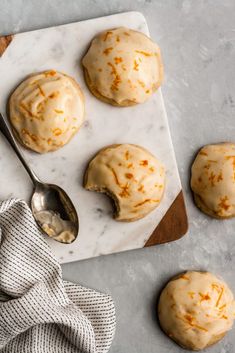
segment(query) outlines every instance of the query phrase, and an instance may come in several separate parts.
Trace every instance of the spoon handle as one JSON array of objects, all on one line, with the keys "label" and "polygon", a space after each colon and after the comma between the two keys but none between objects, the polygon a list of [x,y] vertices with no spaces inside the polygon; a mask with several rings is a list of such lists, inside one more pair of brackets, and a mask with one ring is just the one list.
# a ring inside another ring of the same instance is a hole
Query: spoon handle
[{"label": "spoon handle", "polygon": [[0,112],[0,130],[2,134],[3,134],[10,144],[18,157],[22,163],[29,175],[32,181],[35,186],[39,183],[40,183],[40,180],[29,166],[25,160],[23,155],[19,148],[13,135],[8,125],[8,124]]}]

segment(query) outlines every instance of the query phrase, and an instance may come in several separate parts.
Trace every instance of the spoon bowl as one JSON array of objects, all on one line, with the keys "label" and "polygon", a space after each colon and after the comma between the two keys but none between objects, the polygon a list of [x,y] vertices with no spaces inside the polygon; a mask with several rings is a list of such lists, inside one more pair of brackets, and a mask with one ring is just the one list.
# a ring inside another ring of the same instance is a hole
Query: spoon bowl
[{"label": "spoon bowl", "polygon": [[34,191],[31,200],[31,207],[33,215],[38,225],[45,234],[55,240],[65,244],[72,243],[77,237],[79,229],[79,219],[75,208],[71,200],[64,190],[58,186],[53,184],[42,183],[31,168],[30,168],[18,146],[14,137],[7,123],[0,112],[0,130],[12,147],[28,173],[34,185]]},{"label": "spoon bowl", "polygon": [[55,240],[65,243],[72,243],[76,239],[79,229],[79,222],[78,218],[77,213],[73,204],[66,192],[58,186],[53,184],[49,184],[38,182],[35,187],[34,192],[31,199],[31,208],[34,216],[39,226],[46,234],[50,236]]}]

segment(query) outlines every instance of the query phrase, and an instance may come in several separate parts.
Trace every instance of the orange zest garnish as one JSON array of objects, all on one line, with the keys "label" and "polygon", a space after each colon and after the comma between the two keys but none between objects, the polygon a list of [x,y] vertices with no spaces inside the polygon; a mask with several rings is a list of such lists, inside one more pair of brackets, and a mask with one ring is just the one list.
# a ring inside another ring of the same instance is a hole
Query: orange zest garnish
[{"label": "orange zest garnish", "polygon": [[120,186],[120,184],[116,173],[114,169],[113,168],[108,166],[111,171],[112,171],[116,184]]},{"label": "orange zest garnish", "polygon": [[217,290],[218,293],[219,291],[219,285],[215,283],[213,283],[211,284],[212,288],[213,289]]},{"label": "orange zest garnish", "polygon": [[134,60],[134,64],[133,69],[137,71],[139,70],[139,67],[138,69],[139,65],[136,60]]},{"label": "orange zest garnish", "polygon": [[223,304],[220,308],[219,306],[219,310],[221,310],[225,308],[226,306],[226,304]]},{"label": "orange zest garnish", "polygon": [[33,134],[29,136],[31,137],[31,138],[34,142],[38,140],[37,136]]},{"label": "orange zest garnish", "polygon": [[[227,159],[232,159],[233,161],[233,170],[235,171],[235,156],[227,156],[226,159],[229,160]],[[234,171],[233,177],[235,181],[235,172]]]},{"label": "orange zest garnish", "polygon": [[48,97],[52,99],[57,97],[59,94],[58,90],[57,92],[55,92],[51,93]]},{"label": "orange zest garnish", "polygon": [[190,322],[191,324],[194,319],[191,315],[187,314],[183,317],[189,322]]},{"label": "orange zest garnish", "polygon": [[199,301],[210,300],[211,298],[208,294],[204,294],[200,292],[199,293],[199,294],[201,298],[201,300]]},{"label": "orange zest garnish", "polygon": [[106,48],[103,52],[104,54],[108,56],[109,54],[113,49],[113,47],[108,47],[110,48]]},{"label": "orange zest garnish", "polygon": [[114,75],[115,77],[113,82],[111,86],[111,89],[114,90],[118,90],[118,85],[120,84],[121,80],[120,75],[118,74],[116,69],[114,65],[110,62],[108,62],[108,65],[112,68],[111,75]]},{"label": "orange zest garnish", "polygon": [[223,176],[221,170],[217,177],[217,182],[222,181],[223,180]]},{"label": "orange zest garnish", "polygon": [[136,207],[134,208],[141,206],[146,203],[151,202],[157,202],[155,203],[159,202],[159,200],[149,199],[145,199],[145,200],[133,206]]},{"label": "orange zest garnish", "polygon": [[116,65],[117,65],[123,61],[124,60],[120,57],[115,57],[114,60]]},{"label": "orange zest garnish", "polygon": [[184,322],[188,324],[192,327],[194,327],[200,330],[202,330],[206,332],[207,332],[209,331],[205,328],[195,323],[192,322],[195,320],[191,315],[187,314],[183,317],[185,318],[180,317],[177,315],[175,316],[179,319]]},{"label": "orange zest garnish", "polygon": [[121,79],[119,75],[116,75],[116,76],[111,86],[111,90],[114,90],[112,91],[116,90],[117,92],[118,88],[118,86],[121,82]]},{"label": "orange zest garnish", "polygon": [[223,286],[221,289],[221,291],[219,295],[216,303],[216,306],[217,308],[222,297],[224,290]]},{"label": "orange zest garnish", "polygon": [[123,197],[127,197],[131,195],[130,194],[128,190],[129,188],[128,184],[124,185],[126,186],[121,186],[122,190],[120,194],[119,192],[119,196]]},{"label": "orange zest garnish", "polygon": [[35,142],[39,139],[38,138],[36,135],[32,134],[30,134],[28,130],[24,129],[21,130],[22,134],[26,135],[30,138]]},{"label": "orange zest garnish", "polygon": [[210,178],[208,178],[211,183],[211,186],[215,186],[215,179],[216,175],[212,172],[214,171],[212,171],[209,177]]},{"label": "orange zest garnish", "polygon": [[145,83],[143,81],[139,80],[138,81],[139,85],[143,88],[145,87]]},{"label": "orange zest garnish", "polygon": [[28,109],[26,105],[22,102],[21,104],[20,102],[20,107],[24,109],[32,118],[33,116],[32,112]]},{"label": "orange zest garnish", "polygon": [[191,326],[203,331],[207,332],[209,331],[205,328],[199,325],[195,324],[191,324]]},{"label": "orange zest garnish", "polygon": [[235,156],[226,156],[226,160],[232,159],[233,161],[233,165],[235,169]]},{"label": "orange zest garnish", "polygon": [[222,198],[220,198],[220,203],[218,204],[219,208],[221,208],[227,211],[230,207],[230,205],[226,202],[229,200],[227,196],[226,196]]},{"label": "orange zest garnish", "polygon": [[117,75],[117,73],[116,69],[112,63],[110,62],[108,62],[108,64],[112,69],[111,74],[113,75]]},{"label": "orange zest garnish", "polygon": [[147,57],[153,56],[154,55],[145,51],[137,50],[134,51],[136,52],[143,55]]},{"label": "orange zest garnish", "polygon": [[51,71],[48,71],[44,73],[46,77],[49,76],[54,76],[58,73],[54,70],[49,70]]},{"label": "orange zest garnish", "polygon": [[142,183],[138,189],[139,192],[143,192],[144,190],[144,185]]},{"label": "orange zest garnish", "polygon": [[126,178],[131,179],[133,178],[133,174],[129,173],[126,173],[125,176]]},{"label": "orange zest garnish", "polygon": [[62,130],[59,128],[57,128],[53,130],[54,135],[57,136],[61,135],[62,134]]},{"label": "orange zest garnish", "polygon": [[106,41],[108,37],[108,36],[112,35],[113,32],[111,31],[107,31],[104,37],[103,41]]},{"label": "orange zest garnish", "polygon": [[128,160],[130,156],[128,149],[125,153],[125,157],[127,161]]},{"label": "orange zest garnish", "polygon": [[41,95],[45,97],[45,94],[40,85],[37,85],[38,88],[41,94]]},{"label": "orange zest garnish", "polygon": [[142,166],[147,166],[148,164],[148,160],[142,160],[142,162],[141,160],[139,164]]}]

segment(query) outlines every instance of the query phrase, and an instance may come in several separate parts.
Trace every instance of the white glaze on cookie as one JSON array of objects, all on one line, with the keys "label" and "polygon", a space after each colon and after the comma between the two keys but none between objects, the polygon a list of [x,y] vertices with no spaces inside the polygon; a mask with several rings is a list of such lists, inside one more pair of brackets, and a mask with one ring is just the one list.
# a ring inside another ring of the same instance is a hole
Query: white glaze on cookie
[{"label": "white glaze on cookie", "polygon": [[204,146],[199,152],[192,166],[191,187],[196,197],[195,198],[196,202],[201,209],[212,216],[222,218],[227,218],[235,216],[235,144],[231,143],[222,143],[218,144]]},{"label": "white glaze on cookie", "polygon": [[84,121],[84,98],[79,86],[72,78],[62,73],[52,70],[30,76],[17,87],[10,98],[9,104],[10,112],[10,121],[19,140],[27,147],[39,153],[43,153],[55,150],[66,144],[78,130]]},{"label": "white glaze on cookie", "polygon": [[160,86],[163,76],[163,69],[160,51],[159,47],[148,37],[140,32],[135,31],[122,27],[103,32],[93,40],[89,49],[82,62],[87,71],[89,84],[102,96],[114,101],[119,105],[125,105],[145,102],[156,89]]},{"label": "white glaze on cookie", "polygon": [[234,300],[232,293],[225,282],[208,272],[200,272],[192,271],[181,275],[170,281],[161,293],[158,310],[160,323],[162,328],[167,334],[170,337],[176,341],[185,348],[197,350],[203,349],[209,345],[215,343],[220,338],[232,327],[235,313]]}]

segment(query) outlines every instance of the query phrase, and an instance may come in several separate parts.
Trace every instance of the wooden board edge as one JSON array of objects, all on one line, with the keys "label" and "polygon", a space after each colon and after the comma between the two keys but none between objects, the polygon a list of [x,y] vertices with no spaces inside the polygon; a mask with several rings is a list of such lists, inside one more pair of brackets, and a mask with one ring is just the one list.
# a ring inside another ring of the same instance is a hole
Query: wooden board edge
[{"label": "wooden board edge", "polygon": [[13,35],[8,35],[4,36],[0,36],[0,57],[1,57],[7,48],[10,44],[13,39]]},{"label": "wooden board edge", "polygon": [[145,244],[144,247],[146,247],[173,241],[178,239],[185,235],[188,229],[188,221],[185,204],[184,200],[183,191],[181,190],[162,219]]}]

